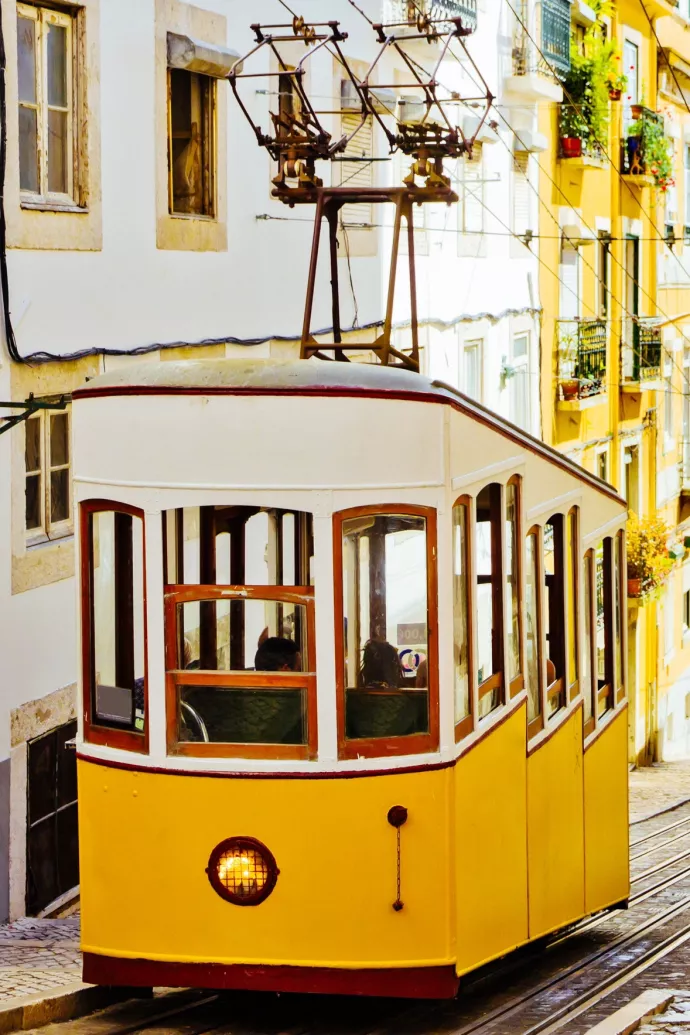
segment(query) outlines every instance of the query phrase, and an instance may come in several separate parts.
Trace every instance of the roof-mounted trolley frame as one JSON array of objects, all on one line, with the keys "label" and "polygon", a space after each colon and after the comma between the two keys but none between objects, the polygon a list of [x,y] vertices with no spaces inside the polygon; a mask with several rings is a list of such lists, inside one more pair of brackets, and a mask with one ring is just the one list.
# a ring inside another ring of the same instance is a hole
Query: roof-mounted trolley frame
[{"label": "roof-mounted trolley frame", "polygon": [[[407,23],[373,25],[380,47],[364,78],[358,79],[339,45],[347,39],[336,21],[308,24],[299,16],[290,24],[252,26],[257,44],[231,71],[229,79],[234,93],[260,144],[279,165],[272,195],[289,206],[313,204],[316,209],[300,352],[301,356],[349,362],[348,351],[373,352],[380,363],[419,371],[419,352],[414,237],[414,206],[431,203],[453,204],[459,200],[444,169],[444,161],[471,154],[474,141],[488,117],[494,97],[464,43],[472,30],[460,17],[433,19],[420,12],[412,31]],[[387,299],[381,333],[370,341],[343,342],[338,267],[338,233],[343,207],[355,204],[391,204],[395,206]],[[399,152],[413,159],[402,187],[325,187],[316,173],[317,160],[337,161],[369,119],[375,119],[386,137],[391,154]],[[305,63],[321,48],[327,48],[339,60],[361,104],[361,119],[355,130],[335,140],[325,128],[304,87]],[[252,118],[239,93],[238,80],[259,76],[272,78],[288,76],[300,111],[271,113],[274,133],[268,136]],[[440,98],[437,72],[456,39],[486,92],[478,97],[462,98],[456,94]],[[332,332],[330,341],[316,341],[311,328],[323,219],[328,223],[331,291]],[[404,351],[392,347],[392,321],[403,220],[407,237],[410,298],[411,350]],[[409,117],[394,117],[394,128],[389,127],[375,96],[381,89],[395,89],[399,96],[406,90],[414,92],[414,113]],[[390,47],[410,73],[409,81],[392,84],[371,83],[373,73]],[[450,119],[445,105],[459,103],[481,109],[473,136],[468,136]],[[405,50],[408,43],[422,39],[438,45],[440,51],[430,73]],[[264,47],[271,49],[281,71],[254,73],[241,71],[249,60]],[[280,44],[303,41],[308,51],[295,68],[290,68],[281,55]]]}]

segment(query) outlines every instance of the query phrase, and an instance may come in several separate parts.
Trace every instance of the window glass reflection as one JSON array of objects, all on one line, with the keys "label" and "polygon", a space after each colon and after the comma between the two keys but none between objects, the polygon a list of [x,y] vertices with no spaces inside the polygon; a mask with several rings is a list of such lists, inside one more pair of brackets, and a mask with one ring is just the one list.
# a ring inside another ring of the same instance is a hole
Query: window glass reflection
[{"label": "window glass reflection", "polygon": [[540,629],[539,602],[538,533],[532,532],[526,538],[525,606],[526,638],[526,654],[525,677],[528,696],[528,721],[532,722],[541,715],[540,672]]},{"label": "window glass reflection", "polygon": [[468,546],[468,506],[460,503],[453,508],[453,538],[454,652],[454,680],[455,724],[459,723],[470,714],[469,632],[468,627],[469,590],[467,566]]}]

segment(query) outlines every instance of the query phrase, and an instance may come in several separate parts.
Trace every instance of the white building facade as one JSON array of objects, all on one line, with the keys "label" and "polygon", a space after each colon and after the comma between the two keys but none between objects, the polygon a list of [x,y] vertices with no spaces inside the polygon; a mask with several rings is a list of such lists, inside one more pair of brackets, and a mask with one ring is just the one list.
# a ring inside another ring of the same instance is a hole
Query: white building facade
[{"label": "white building facade", "polygon": [[[6,54],[6,170],[4,204],[9,308],[13,330],[0,355],[0,401],[18,403],[30,397],[55,406],[85,380],[116,365],[221,356],[289,357],[298,350],[312,234],[312,209],[286,207],[271,198],[272,167],[222,78],[169,66],[169,33],[190,37],[222,63],[250,51],[254,38],[248,23],[287,20],[278,0],[202,0],[196,7],[178,0],[83,0],[78,4],[8,0],[1,8]],[[74,761],[68,747],[77,714],[77,652],[74,526],[69,418],[69,399],[62,408],[40,410],[0,435],[0,907],[0,922],[68,900],[78,879]],[[497,0],[444,0],[435,7],[476,18],[477,29],[466,46],[498,100],[470,158],[460,159],[452,170],[460,203],[421,209],[416,241],[423,372],[464,391],[539,436],[538,157],[535,110],[504,91],[515,48],[505,5]],[[381,320],[388,277],[391,214],[380,210],[357,215],[340,236],[344,327],[362,328]],[[375,32],[347,0],[298,0],[305,19],[338,19],[349,37],[341,46],[359,76],[378,53]],[[325,48],[309,64],[307,88],[334,135],[348,128],[342,67]],[[399,183],[406,169],[398,156],[389,161],[336,163],[319,171],[328,182]],[[239,84],[250,112],[267,127],[280,80],[251,79]],[[478,94],[471,68],[456,45],[460,62],[447,58],[438,80],[464,96]],[[387,158],[385,134],[374,128],[351,142],[349,157]],[[327,268],[320,269],[313,327],[328,328],[331,324]],[[401,288],[395,311],[396,337],[404,347],[409,338],[409,299]],[[396,82],[403,73],[389,54],[377,68],[378,82]],[[359,0],[372,22],[382,18],[379,0]],[[478,109],[460,105],[462,124],[470,134]],[[4,406],[0,420],[23,411]],[[428,66],[428,44],[416,51]]]}]

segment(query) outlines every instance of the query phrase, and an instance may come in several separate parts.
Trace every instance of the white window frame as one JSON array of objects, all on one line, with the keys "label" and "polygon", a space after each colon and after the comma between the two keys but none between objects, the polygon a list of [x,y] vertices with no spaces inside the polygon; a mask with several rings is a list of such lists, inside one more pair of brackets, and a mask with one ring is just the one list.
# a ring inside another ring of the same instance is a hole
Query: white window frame
[{"label": "white window frame", "polygon": [[[25,508],[22,514],[27,545],[34,545],[71,536],[74,532],[72,489],[71,406],[66,406],[65,410],[40,410],[25,422],[25,426],[34,421],[38,421],[40,425],[39,440],[40,444],[41,510],[41,525],[27,530]],[[68,491],[69,515],[67,519],[59,522],[50,521],[51,507],[51,471],[68,470]],[[60,465],[51,466],[50,441],[51,418],[66,412],[68,424],[68,463]],[[29,474],[26,470],[25,452],[23,456],[24,472],[24,488]]]},{"label": "white window frame", "polygon": [[[484,378],[484,373],[483,369],[484,359],[485,341],[483,337],[461,340],[460,346],[459,369],[460,390],[474,400],[479,402],[483,402]],[[478,358],[477,364],[478,374],[478,391],[477,395],[470,395],[467,384],[466,369],[466,353],[471,349],[476,349]]]},{"label": "white window frame", "polygon": [[[38,193],[23,189],[19,191],[22,206],[45,205],[74,208],[77,204],[75,186],[75,77],[77,71],[74,53],[74,17],[71,13],[58,11],[37,5],[17,3],[17,16],[34,21],[36,37],[36,104],[18,101],[19,106],[37,111],[37,138],[39,189]],[[48,187],[48,96],[47,25],[56,25],[66,29],[67,68],[67,107],[58,109],[67,113],[67,192],[49,192]]]},{"label": "white window frame", "polygon": [[[520,373],[526,373],[526,410],[527,418],[524,425],[519,425],[527,432],[531,431],[532,419],[531,381],[530,377],[531,369],[531,359],[532,337],[529,330],[513,333],[511,340],[511,364],[513,375],[508,384],[509,394],[509,404],[510,420],[517,424],[513,410],[513,404],[516,382],[513,378]],[[526,339],[527,347],[524,355],[516,357],[515,352],[515,344],[517,340],[522,338]]]},{"label": "white window frame", "polygon": [[641,436],[637,435],[630,438],[626,439],[621,443],[620,464],[620,495],[625,498],[626,469],[625,456],[627,450],[636,447],[637,451],[638,474],[637,499],[633,500],[626,500],[629,510],[632,510],[636,515],[641,516],[641,509],[643,489],[642,464],[642,443]]},{"label": "white window frame", "polygon": [[611,465],[610,467],[611,456],[610,443],[595,448],[594,459],[595,457],[594,474],[598,477],[600,477],[598,469],[600,457],[605,455],[606,459],[606,471],[607,473],[606,482],[611,485]]}]

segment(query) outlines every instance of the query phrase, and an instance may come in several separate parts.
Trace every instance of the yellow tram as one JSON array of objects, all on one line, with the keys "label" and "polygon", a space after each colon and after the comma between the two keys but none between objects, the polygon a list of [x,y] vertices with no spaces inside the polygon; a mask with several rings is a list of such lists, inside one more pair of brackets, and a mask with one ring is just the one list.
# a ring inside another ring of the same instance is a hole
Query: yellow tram
[{"label": "yellow tram", "polygon": [[96,378],[74,394],[75,481],[80,525],[82,705],[78,750],[84,979],[96,983],[439,997],[453,997],[463,974],[593,912],[626,903],[629,891],[625,671],[625,504],[611,487],[459,393],[406,370],[351,363],[208,360],[131,367]]}]

